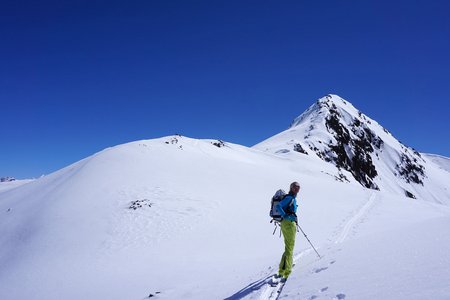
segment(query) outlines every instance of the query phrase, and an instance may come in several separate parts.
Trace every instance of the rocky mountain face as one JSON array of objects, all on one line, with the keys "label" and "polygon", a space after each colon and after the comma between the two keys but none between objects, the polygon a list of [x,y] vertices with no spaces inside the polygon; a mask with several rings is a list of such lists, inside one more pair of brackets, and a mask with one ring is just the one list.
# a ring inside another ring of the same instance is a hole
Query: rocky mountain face
[{"label": "rocky mountain face", "polygon": [[[430,164],[418,151],[401,143],[389,131],[354,107],[351,103],[336,95],[327,95],[316,102],[292,122],[288,129],[254,146],[260,150],[272,152],[282,155],[294,152],[304,155],[314,156],[335,165],[337,169],[336,179],[349,182],[349,176],[363,186],[370,189],[379,190],[384,186],[399,191],[411,198],[417,198],[413,191],[423,187],[427,174],[427,169]],[[396,184],[392,184],[393,179]]]}]

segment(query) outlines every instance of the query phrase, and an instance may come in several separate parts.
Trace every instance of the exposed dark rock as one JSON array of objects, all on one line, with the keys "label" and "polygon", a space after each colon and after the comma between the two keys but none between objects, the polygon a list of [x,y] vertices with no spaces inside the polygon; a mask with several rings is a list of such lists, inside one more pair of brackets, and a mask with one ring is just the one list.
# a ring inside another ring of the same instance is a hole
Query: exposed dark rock
[{"label": "exposed dark rock", "polygon": [[339,122],[338,113],[335,111],[330,110],[331,114],[330,115],[326,120],[326,124],[328,131],[332,130],[335,132],[335,136],[337,136],[341,142],[347,144],[350,140],[350,135],[348,129],[343,125]]},{"label": "exposed dark rock", "polygon": [[148,297],[149,298],[155,297],[157,294],[160,294],[160,292],[155,292],[155,294],[150,293]]},{"label": "exposed dark rock", "polygon": [[340,171],[339,172],[338,176],[335,176],[335,178],[337,181],[344,182],[350,182],[346,176]]},{"label": "exposed dark rock", "polygon": [[414,199],[416,199],[416,196],[407,190],[405,190],[405,193],[407,197]]},{"label": "exposed dark rock", "polygon": [[294,151],[304,154],[308,155],[308,154],[301,145],[302,144],[297,143],[295,144],[294,145]]},{"label": "exposed dark rock", "polygon": [[370,153],[374,152],[372,145],[372,141],[378,149],[383,143],[370,129],[365,126],[361,129],[362,123],[356,118],[351,129],[357,137],[352,139],[349,130],[339,121],[339,113],[332,107],[330,114],[326,119],[326,126],[329,132],[332,133],[337,143],[330,143],[328,146],[332,152],[331,159],[337,167],[349,171],[360,184],[368,188],[375,189],[379,189],[373,180],[378,174],[371,158]]},{"label": "exposed dark rock", "polygon": [[0,182],[11,182],[17,180],[13,177],[7,176],[6,177],[2,177],[0,178]]},{"label": "exposed dark rock", "polygon": [[150,207],[154,204],[152,203],[151,203],[149,199],[138,199],[140,200],[136,200],[132,201],[129,207],[129,209],[131,209],[135,210],[139,208],[148,207]]},{"label": "exposed dark rock", "polygon": [[213,145],[219,148],[224,147],[226,146],[225,142],[221,140],[217,140],[216,142],[212,142]]},{"label": "exposed dark rock", "polygon": [[179,140],[177,137],[177,136],[179,137],[178,135],[173,137],[170,139],[171,140],[164,142],[167,144],[176,144],[180,141]]},{"label": "exposed dark rock", "polygon": [[290,152],[290,150],[286,149],[281,149],[275,152],[275,153],[279,154],[282,153],[282,154]]},{"label": "exposed dark rock", "polygon": [[416,150],[417,149],[412,148],[414,154],[420,158],[422,158],[421,154]]},{"label": "exposed dark rock", "polygon": [[407,183],[413,182],[414,183],[423,185],[423,180],[425,176],[424,170],[424,166],[416,162],[414,162],[408,154],[401,154],[400,163],[396,165],[396,168],[400,177],[404,178]]}]

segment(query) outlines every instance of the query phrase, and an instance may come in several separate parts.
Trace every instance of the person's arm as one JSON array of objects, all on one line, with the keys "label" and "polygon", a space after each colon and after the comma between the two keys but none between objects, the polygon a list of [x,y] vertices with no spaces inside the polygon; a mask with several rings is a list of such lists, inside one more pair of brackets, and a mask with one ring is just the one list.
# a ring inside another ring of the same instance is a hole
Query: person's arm
[{"label": "person's arm", "polygon": [[286,213],[283,208],[283,207],[287,207],[291,201],[292,200],[292,196],[288,195],[289,196],[284,197],[284,199],[280,202],[276,206],[280,213],[281,213],[281,217],[284,218],[286,214]]}]

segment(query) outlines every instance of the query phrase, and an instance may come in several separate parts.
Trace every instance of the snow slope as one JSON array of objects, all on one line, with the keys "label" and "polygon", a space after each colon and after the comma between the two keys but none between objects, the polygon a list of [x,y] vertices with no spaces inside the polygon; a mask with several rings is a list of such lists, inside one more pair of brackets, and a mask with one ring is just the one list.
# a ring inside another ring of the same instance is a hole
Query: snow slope
[{"label": "snow slope", "polygon": [[[311,249],[297,251],[296,266],[280,295],[267,284],[271,272],[264,273],[256,282],[228,299],[381,299],[449,299],[450,289],[448,284],[450,259],[450,240],[447,229],[450,224],[450,208],[417,201],[412,202],[378,192],[373,192],[362,206],[348,217],[332,236],[324,243],[320,245],[318,250],[323,259],[318,259]],[[306,240],[298,235],[297,244],[306,245]]]},{"label": "snow slope", "polygon": [[22,180],[17,180],[6,182],[0,182],[0,193],[14,188],[18,187],[22,185],[33,181],[35,179],[26,179]]},{"label": "snow slope", "polygon": [[[343,194],[328,204],[329,191],[316,192],[314,186],[316,181],[321,180],[339,189],[341,185],[328,175],[318,171],[316,162],[306,158],[298,163],[237,145],[229,144],[220,148],[208,141],[176,136],[147,141],[140,141],[109,148],[59,171],[18,188],[1,193],[0,243],[4,246],[0,249],[0,298],[19,299],[31,294],[37,299],[77,299],[81,297],[92,299],[140,299],[148,293],[159,291],[166,299],[191,298],[222,298],[232,293],[255,272],[259,272],[262,262],[277,260],[280,252],[279,240],[273,240],[272,226],[268,221],[270,195],[277,189],[297,179],[304,184],[304,195],[310,199],[312,205],[304,205],[312,226],[318,226],[318,218],[325,206],[335,211],[327,217],[334,221],[322,227],[316,238],[322,240],[332,233],[335,225],[351,210],[360,205],[365,191],[357,185],[342,186]],[[322,162],[321,169],[330,173],[332,166]],[[354,200],[349,200],[345,193],[359,196]],[[136,200],[142,200],[143,207],[138,207]]]},{"label": "snow slope", "polygon": [[450,172],[450,158],[434,154],[424,154],[426,158],[426,159],[430,160],[436,164],[438,165],[438,167],[449,172]]},{"label": "snow slope", "polygon": [[[444,279],[448,278],[450,245],[449,237],[450,208],[431,199],[411,199],[393,189],[367,189],[355,180],[343,181],[342,174],[351,179],[350,173],[314,155],[303,155],[297,152],[277,153],[214,140],[198,140],[176,135],[159,139],[138,141],[108,148],[56,172],[16,188],[0,191],[0,299],[62,299],[144,299],[151,295],[158,299],[377,299],[379,294],[384,299],[446,299],[449,291]],[[283,250],[283,243],[269,222],[268,214],[271,196],[279,188],[287,189],[293,180],[300,181],[302,188],[298,197],[300,224],[323,257],[320,261],[302,235],[298,235],[295,249],[296,267],[280,295],[266,283],[275,271]],[[439,178],[439,184],[426,185],[429,190],[442,196],[441,203],[449,203],[443,190],[449,189],[447,177]]]}]

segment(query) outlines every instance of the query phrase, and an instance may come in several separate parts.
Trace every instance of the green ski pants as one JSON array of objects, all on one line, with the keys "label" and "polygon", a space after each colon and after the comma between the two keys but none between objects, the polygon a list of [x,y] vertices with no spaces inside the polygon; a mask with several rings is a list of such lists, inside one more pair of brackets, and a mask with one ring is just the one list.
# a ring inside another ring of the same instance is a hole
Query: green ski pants
[{"label": "green ski pants", "polygon": [[281,225],[281,229],[284,239],[285,246],[285,250],[281,259],[279,267],[279,275],[280,275],[286,278],[289,276],[292,271],[293,263],[293,255],[296,233],[296,226],[295,222],[286,220],[282,220]]}]

